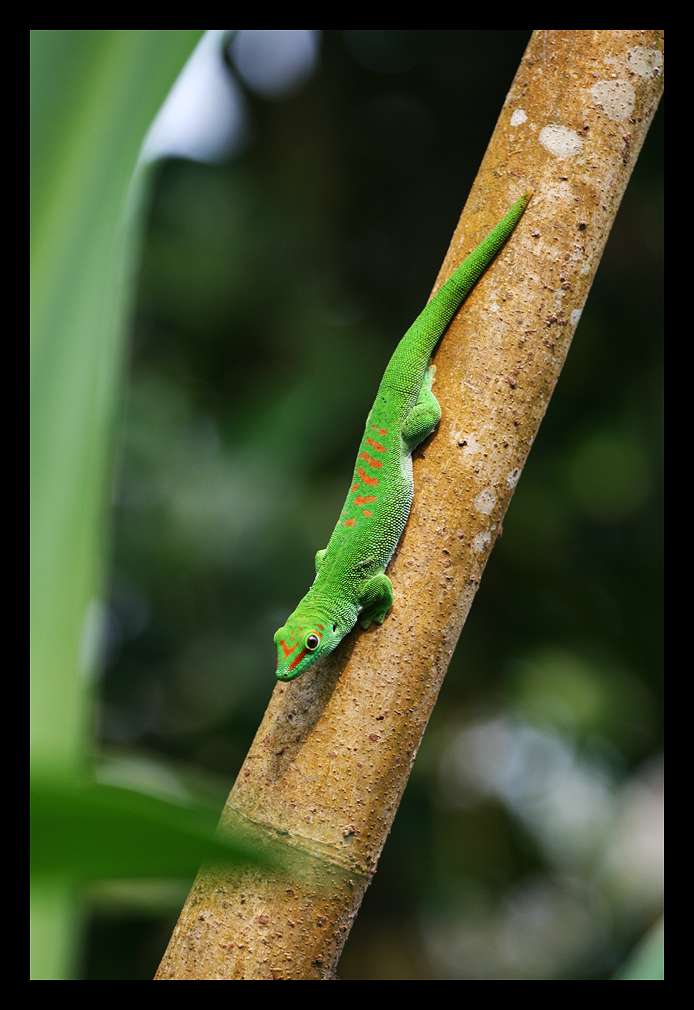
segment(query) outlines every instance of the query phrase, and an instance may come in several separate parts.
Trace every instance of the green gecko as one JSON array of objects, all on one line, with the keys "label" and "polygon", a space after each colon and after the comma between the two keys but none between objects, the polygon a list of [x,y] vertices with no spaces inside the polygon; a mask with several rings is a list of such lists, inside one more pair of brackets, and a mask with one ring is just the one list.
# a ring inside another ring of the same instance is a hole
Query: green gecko
[{"label": "green gecko", "polygon": [[436,367],[430,364],[431,355],[465,298],[511,235],[525,209],[531,193],[528,189],[484,240],[472,252],[432,298],[399,343],[387,367],[367,421],[347,499],[328,546],[315,555],[316,576],[312,586],[274,638],[278,654],[276,675],[280,681],[291,681],[333,650],[357,623],[366,630],[372,622],[382,624],[393,603],[393,587],[385,572],[408,519],[413,498],[412,451],[432,432],[440,420],[441,410],[431,388]]}]

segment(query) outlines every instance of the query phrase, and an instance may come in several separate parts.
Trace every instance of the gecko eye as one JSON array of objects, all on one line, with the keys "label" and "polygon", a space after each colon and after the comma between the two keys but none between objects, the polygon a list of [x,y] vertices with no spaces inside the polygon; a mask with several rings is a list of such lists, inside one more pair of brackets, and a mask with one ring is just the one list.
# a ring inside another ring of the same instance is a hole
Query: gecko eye
[{"label": "gecko eye", "polygon": [[311,651],[315,650],[321,642],[319,636],[314,633],[312,633],[307,636],[306,641],[306,648]]}]

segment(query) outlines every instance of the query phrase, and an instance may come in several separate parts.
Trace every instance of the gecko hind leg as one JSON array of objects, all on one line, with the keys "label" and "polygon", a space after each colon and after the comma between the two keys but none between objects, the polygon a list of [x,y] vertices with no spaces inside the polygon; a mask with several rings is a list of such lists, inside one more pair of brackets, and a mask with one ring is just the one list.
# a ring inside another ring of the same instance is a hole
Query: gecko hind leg
[{"label": "gecko hind leg", "polygon": [[431,389],[436,366],[432,365],[427,369],[417,402],[408,415],[402,426],[402,435],[407,451],[410,452],[433,432],[441,417],[441,408]]}]

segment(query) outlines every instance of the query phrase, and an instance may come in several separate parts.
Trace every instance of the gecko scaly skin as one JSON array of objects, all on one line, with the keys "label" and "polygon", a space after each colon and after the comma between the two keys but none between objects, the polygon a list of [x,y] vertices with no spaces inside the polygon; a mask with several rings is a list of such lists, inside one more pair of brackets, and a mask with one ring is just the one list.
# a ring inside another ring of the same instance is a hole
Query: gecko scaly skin
[{"label": "gecko scaly skin", "polygon": [[400,341],[386,369],[367,421],[345,505],[326,549],[316,553],[316,577],[307,594],[273,638],[277,647],[277,679],[289,682],[332,651],[357,622],[363,628],[382,623],[393,603],[393,588],[385,571],[408,519],[413,496],[412,451],[434,430],[442,413],[431,388],[435,369],[429,358],[464,300],[513,232],[531,196],[528,190],[440,288]]}]

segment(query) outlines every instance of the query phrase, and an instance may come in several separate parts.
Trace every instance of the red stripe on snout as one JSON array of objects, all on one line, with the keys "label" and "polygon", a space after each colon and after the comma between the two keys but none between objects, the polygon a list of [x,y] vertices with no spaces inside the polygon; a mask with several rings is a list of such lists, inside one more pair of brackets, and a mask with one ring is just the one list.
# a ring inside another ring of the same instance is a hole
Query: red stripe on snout
[{"label": "red stripe on snout", "polygon": [[301,662],[303,658],[307,655],[308,651],[307,649],[303,649],[297,656],[288,668],[290,672]]},{"label": "red stripe on snout", "polygon": [[294,652],[297,647],[297,644],[294,644],[290,649],[286,644],[284,640],[280,640],[279,643],[282,648],[284,655],[285,659]]}]

